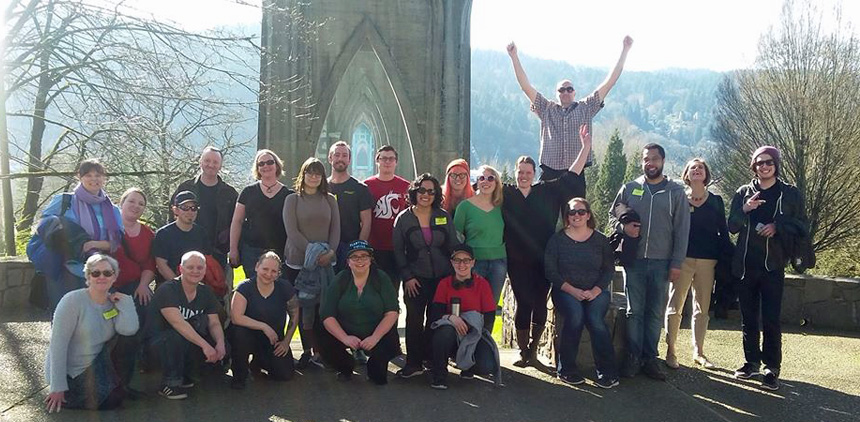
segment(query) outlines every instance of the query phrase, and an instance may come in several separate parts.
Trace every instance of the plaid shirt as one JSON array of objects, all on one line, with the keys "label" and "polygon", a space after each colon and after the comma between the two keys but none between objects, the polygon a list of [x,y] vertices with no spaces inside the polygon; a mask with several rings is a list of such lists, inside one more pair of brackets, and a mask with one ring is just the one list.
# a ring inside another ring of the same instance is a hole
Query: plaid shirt
[{"label": "plaid shirt", "polygon": [[[541,164],[556,170],[567,170],[575,160],[582,148],[582,144],[579,134],[579,129],[582,124],[586,124],[590,133],[593,117],[605,106],[599,97],[599,93],[596,91],[584,100],[574,103],[566,109],[557,103],[547,100],[541,93],[537,93],[535,100],[531,105],[531,109],[541,121],[540,134],[541,147],[539,160]],[[587,165],[591,164],[594,152],[590,152],[587,161]]]}]

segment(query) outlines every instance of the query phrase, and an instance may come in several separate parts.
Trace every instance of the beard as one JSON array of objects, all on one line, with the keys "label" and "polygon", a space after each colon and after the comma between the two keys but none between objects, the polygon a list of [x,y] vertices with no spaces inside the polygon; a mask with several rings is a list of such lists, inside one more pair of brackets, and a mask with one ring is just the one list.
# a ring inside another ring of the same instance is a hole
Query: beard
[{"label": "beard", "polygon": [[644,175],[645,175],[647,179],[651,179],[651,180],[660,178],[662,174],[663,168],[661,167],[657,167],[659,168],[654,168],[649,170],[647,169],[643,169]]},{"label": "beard", "polygon": [[346,171],[348,167],[348,163],[340,162],[336,162],[332,164],[332,166],[333,170],[337,172],[344,172]]}]

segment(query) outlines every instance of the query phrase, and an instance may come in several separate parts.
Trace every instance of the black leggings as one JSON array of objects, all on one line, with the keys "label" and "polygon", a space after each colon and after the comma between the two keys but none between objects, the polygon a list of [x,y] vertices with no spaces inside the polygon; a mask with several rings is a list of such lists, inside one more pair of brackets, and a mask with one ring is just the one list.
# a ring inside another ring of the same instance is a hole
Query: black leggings
[{"label": "black leggings", "polygon": [[294,374],[293,357],[290,349],[285,356],[279,357],[274,355],[274,347],[269,342],[268,338],[263,332],[232,324],[229,330],[229,336],[232,347],[232,370],[234,379],[244,380],[247,378],[249,365],[248,360],[250,355],[254,355],[254,362],[267,371],[270,378],[277,381],[285,381],[291,379]]},{"label": "black leggings", "polygon": [[543,263],[539,262],[529,263],[508,259],[508,273],[513,291],[517,304],[515,315],[515,329],[520,330],[528,330],[532,324],[539,326],[545,326],[547,318],[547,303],[550,287],[550,283],[546,280]]},{"label": "black leggings", "polygon": [[[371,381],[377,384],[387,384],[388,362],[400,354],[399,337],[395,326],[384,335],[373,349],[366,352],[369,357],[367,364],[367,374]],[[355,360],[346,350],[347,346],[340,342],[323,327],[318,333],[318,340],[320,344],[321,352],[324,360],[335,368],[339,372],[351,372],[355,366]]]}]

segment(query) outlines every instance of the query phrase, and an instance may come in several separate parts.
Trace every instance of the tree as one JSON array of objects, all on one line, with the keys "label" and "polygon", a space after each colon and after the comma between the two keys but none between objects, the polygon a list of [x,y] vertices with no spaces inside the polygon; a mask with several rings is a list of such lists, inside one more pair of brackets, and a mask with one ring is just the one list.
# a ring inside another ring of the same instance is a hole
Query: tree
[{"label": "tree", "polygon": [[[158,21],[120,13],[121,2],[103,6],[82,0],[16,0],[7,7],[8,45],[3,52],[5,86],[4,109],[10,117],[29,126],[28,134],[10,139],[11,157],[26,168],[26,194],[20,210],[17,227],[19,231],[27,231],[46,193],[69,188],[70,179],[45,185],[45,176],[61,176],[83,158],[94,156],[108,159],[108,171],[114,175],[146,176],[156,185],[149,203],[166,202],[165,196],[177,179],[194,171],[194,158],[202,144],[212,143],[229,149],[241,144],[249,144],[255,136],[254,129],[240,134],[235,128],[256,114],[260,49],[254,37],[220,32],[191,33]],[[234,94],[229,97],[212,95],[218,89]]]},{"label": "tree", "polygon": [[624,145],[619,132],[616,128],[610,138],[603,161],[600,166],[599,170],[599,174],[595,188],[595,196],[592,197],[592,206],[598,215],[603,216],[607,215],[609,208],[619,189],[626,181],[624,178],[627,164],[627,158],[623,151]]},{"label": "tree", "polygon": [[752,177],[749,167],[750,154],[759,146],[769,144],[780,149],[782,158],[780,170],[781,178],[796,185],[804,195],[816,252],[826,250],[858,237],[856,228],[860,223],[860,195],[860,174],[857,170],[860,160],[860,91],[860,41],[842,24],[838,9],[831,17],[837,22],[836,30],[828,34],[821,28],[824,17],[811,3],[788,1],[784,4],[779,26],[762,36],[755,68],[728,75],[719,87],[712,135],[722,151],[714,162],[724,176],[722,181],[725,192],[732,192]]}]

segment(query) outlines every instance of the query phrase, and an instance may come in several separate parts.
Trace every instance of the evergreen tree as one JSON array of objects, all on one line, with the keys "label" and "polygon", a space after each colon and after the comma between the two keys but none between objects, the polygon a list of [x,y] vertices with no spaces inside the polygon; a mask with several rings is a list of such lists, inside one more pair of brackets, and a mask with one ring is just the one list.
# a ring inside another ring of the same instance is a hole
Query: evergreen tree
[{"label": "evergreen tree", "polygon": [[605,221],[605,217],[608,212],[609,208],[619,189],[626,180],[624,179],[627,165],[627,161],[626,156],[623,151],[623,142],[620,136],[618,129],[616,129],[611,136],[604,158],[603,162],[599,169],[599,176],[594,188],[594,194],[590,196],[591,200],[591,205],[595,215],[602,217],[600,220]]}]

